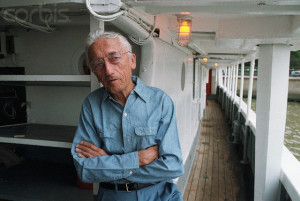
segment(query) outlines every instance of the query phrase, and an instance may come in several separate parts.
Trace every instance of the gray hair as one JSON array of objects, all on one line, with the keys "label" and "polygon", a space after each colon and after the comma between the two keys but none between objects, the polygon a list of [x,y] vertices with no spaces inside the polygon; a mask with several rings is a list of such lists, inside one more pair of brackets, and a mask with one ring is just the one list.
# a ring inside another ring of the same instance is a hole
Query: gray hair
[{"label": "gray hair", "polygon": [[88,51],[91,45],[99,39],[104,38],[119,38],[120,41],[123,46],[128,54],[129,55],[130,55],[132,51],[132,47],[131,45],[126,38],[122,35],[118,33],[114,32],[103,32],[103,30],[97,30],[94,32],[89,33],[89,34],[86,41],[86,61],[88,66],[90,67],[89,60],[89,58]]}]

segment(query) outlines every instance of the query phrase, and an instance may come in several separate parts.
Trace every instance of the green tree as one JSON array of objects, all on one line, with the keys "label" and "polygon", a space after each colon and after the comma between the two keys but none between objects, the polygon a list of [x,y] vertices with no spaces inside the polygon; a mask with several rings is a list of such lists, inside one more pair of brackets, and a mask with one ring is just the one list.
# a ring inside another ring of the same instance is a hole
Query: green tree
[{"label": "green tree", "polygon": [[290,69],[300,69],[300,51],[291,51],[290,56]]}]

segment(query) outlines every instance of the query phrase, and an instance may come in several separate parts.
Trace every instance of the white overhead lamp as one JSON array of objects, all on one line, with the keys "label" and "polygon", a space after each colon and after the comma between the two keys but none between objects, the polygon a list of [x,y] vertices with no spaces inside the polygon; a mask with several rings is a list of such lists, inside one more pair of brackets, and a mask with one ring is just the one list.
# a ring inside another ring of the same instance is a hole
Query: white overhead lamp
[{"label": "white overhead lamp", "polygon": [[178,21],[177,28],[177,41],[178,45],[183,46],[187,46],[190,41],[191,37],[191,31],[192,23],[191,16],[187,15],[177,15],[177,23]]}]

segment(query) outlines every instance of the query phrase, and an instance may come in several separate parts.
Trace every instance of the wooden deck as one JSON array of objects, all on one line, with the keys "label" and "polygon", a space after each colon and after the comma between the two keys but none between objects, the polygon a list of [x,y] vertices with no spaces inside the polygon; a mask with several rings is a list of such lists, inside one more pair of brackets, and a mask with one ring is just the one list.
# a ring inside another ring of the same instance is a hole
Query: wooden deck
[{"label": "wooden deck", "polygon": [[237,199],[239,191],[239,184],[238,175],[236,172],[236,168],[239,162],[234,153],[234,146],[226,140],[226,136],[231,135],[226,119],[220,106],[216,100],[208,100],[208,102],[202,123],[201,134],[193,165],[186,190],[183,197],[184,201],[239,201]]}]

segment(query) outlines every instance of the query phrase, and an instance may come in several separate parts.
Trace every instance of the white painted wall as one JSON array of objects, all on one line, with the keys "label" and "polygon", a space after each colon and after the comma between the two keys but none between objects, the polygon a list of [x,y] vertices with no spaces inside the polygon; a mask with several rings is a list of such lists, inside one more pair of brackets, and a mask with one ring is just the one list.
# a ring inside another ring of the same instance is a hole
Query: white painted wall
[{"label": "white painted wall", "polygon": [[[184,161],[186,161],[190,151],[191,147],[196,136],[199,124],[199,120],[198,115],[200,105],[199,100],[193,100],[193,61],[192,56],[187,54],[173,46],[158,39],[154,40],[154,60],[155,62],[153,66],[154,74],[152,84],[153,82],[153,86],[163,89],[172,99],[175,105],[177,117],[178,129]],[[185,67],[185,76],[184,89],[182,90],[181,86],[182,72],[183,64]],[[199,83],[200,85],[199,71],[196,71],[197,77],[196,82],[198,86],[196,88],[200,88]]]}]

